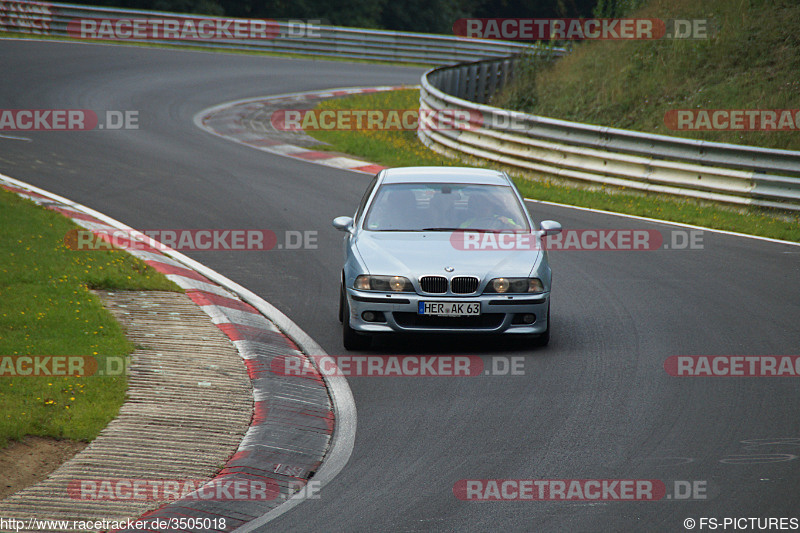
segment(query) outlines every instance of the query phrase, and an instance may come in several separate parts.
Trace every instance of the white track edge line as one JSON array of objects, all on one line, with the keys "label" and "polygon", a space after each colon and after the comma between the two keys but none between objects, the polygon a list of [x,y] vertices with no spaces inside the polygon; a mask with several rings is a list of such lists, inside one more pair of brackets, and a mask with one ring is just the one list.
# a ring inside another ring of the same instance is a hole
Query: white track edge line
[{"label": "white track edge line", "polygon": [[538,200],[530,198],[523,198],[527,202],[538,203],[543,204],[609,215],[640,220],[662,224],[701,230],[733,236],[760,240],[768,242],[796,246],[800,246],[800,243],[796,242],[742,233],[677,222],[623,213],[614,212],[581,206]]}]

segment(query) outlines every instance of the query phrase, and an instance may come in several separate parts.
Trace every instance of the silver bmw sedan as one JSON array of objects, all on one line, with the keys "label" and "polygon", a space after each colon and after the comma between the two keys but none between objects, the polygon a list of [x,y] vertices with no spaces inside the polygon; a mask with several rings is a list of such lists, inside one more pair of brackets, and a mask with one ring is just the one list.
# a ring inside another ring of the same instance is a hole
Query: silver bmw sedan
[{"label": "silver bmw sedan", "polygon": [[553,221],[542,221],[537,230],[516,187],[505,173],[491,170],[457,167],[404,167],[382,170],[370,183],[353,217],[341,216],[333,220],[333,226],[344,233],[344,266],[342,271],[339,310],[344,347],[349,350],[367,350],[373,336],[388,333],[452,333],[529,335],[535,345],[547,345],[550,337],[550,301],[551,273],[543,243],[544,236],[561,232],[561,225]]}]

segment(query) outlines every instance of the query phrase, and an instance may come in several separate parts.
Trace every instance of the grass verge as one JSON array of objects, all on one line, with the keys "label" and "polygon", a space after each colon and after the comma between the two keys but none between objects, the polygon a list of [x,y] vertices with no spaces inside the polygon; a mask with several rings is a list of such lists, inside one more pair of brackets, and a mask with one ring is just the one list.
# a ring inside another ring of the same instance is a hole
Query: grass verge
[{"label": "grass verge", "polygon": [[790,131],[759,131],[727,130],[695,131],[670,129],[664,119],[668,111],[679,109],[796,110],[798,106],[800,59],[800,4],[795,0],[653,0],[629,16],[635,18],[684,19],[709,19],[709,38],[685,39],[594,41],[576,44],[570,54],[550,64],[532,59],[516,73],[514,81],[492,99],[492,105],[560,119],[653,133],[711,141],[800,151],[800,125]]},{"label": "grass verge", "polygon": [[[521,192],[528,198],[605,210],[785,240],[800,242],[800,215],[754,208],[732,207],[694,200],[608,187],[572,185],[554,182],[532,173],[504,168],[513,176]],[[328,145],[324,149],[349,153],[386,166],[444,165],[451,166],[465,163],[432,152],[417,139],[415,131],[359,130],[319,130],[305,132]],[[405,90],[363,94],[326,100],[317,105],[317,109],[416,109],[419,104],[419,90]],[[503,168],[486,162],[469,160],[469,165],[487,168]]]},{"label": "grass verge", "polygon": [[0,245],[0,398],[0,449],[28,435],[85,441],[91,441],[116,415],[125,398],[127,383],[125,376],[17,376],[13,356],[27,355],[46,356],[94,356],[102,369],[108,357],[128,356],[134,347],[126,338],[120,326],[103,307],[99,299],[90,292],[90,288],[182,291],[175,284],[140,260],[121,250],[78,251],[67,248],[64,243],[65,234],[78,226],[64,216],[0,188],[0,225],[3,229]]}]

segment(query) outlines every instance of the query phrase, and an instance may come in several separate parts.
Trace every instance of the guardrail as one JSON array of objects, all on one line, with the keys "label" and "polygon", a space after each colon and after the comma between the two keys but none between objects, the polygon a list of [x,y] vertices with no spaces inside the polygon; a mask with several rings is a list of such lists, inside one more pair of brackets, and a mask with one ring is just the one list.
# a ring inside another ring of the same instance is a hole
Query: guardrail
[{"label": "guardrail", "polygon": [[[335,58],[380,60],[393,62],[438,65],[513,55],[531,47],[525,44],[463,38],[442,35],[362,29],[321,25],[308,27],[283,21],[270,21],[269,34],[277,33],[271,38],[247,39],[147,39],[125,38],[125,41],[188,45],[216,49],[251,50]],[[0,31],[57,36],[69,36],[68,23],[82,18],[204,20],[210,21],[225,20],[254,21],[250,19],[226,19],[197,15],[188,15],[151,11],[26,1],[0,1]]]},{"label": "guardrail", "polygon": [[431,149],[449,155],[475,157],[549,176],[731,203],[800,211],[800,152],[700,141],[571,122],[511,111],[485,105],[491,95],[509,79],[515,66],[515,60],[504,58],[432,69],[423,75],[419,108],[432,117],[443,109],[463,111],[459,116],[470,117],[448,129],[422,128],[418,130],[418,138]]}]

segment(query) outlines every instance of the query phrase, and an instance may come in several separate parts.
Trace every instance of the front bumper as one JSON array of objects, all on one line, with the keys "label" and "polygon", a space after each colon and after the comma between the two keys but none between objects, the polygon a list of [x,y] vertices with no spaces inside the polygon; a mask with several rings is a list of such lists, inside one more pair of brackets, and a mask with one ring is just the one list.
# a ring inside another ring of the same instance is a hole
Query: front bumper
[{"label": "front bumper", "polygon": [[[348,287],[347,295],[350,312],[349,320],[351,328],[362,333],[390,333],[394,332],[435,333],[473,333],[542,334],[547,329],[549,293],[507,296],[495,294],[472,296],[424,296],[414,293],[381,293],[370,291],[359,291]],[[453,302],[478,302],[482,305],[480,317],[430,317],[418,314],[418,305],[420,301]],[[366,321],[363,313],[372,313],[380,320]],[[530,320],[530,315],[535,315],[535,320],[525,323]]]}]

